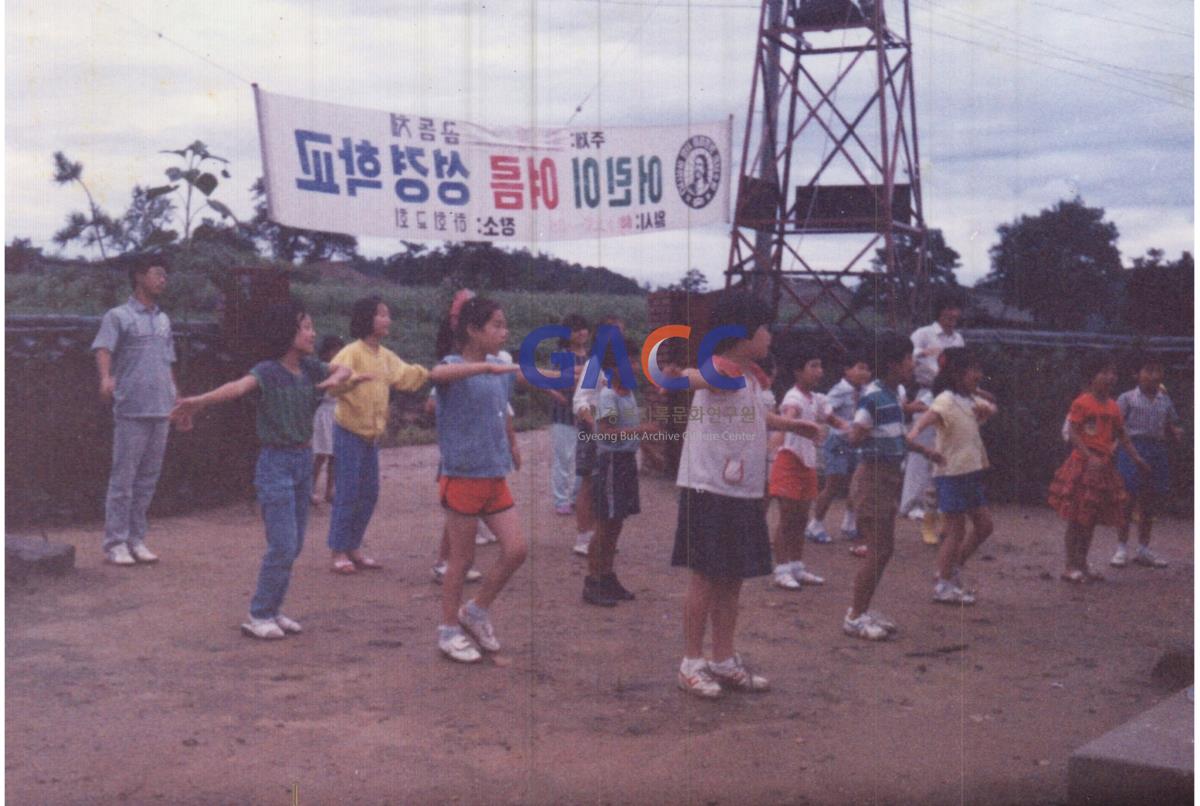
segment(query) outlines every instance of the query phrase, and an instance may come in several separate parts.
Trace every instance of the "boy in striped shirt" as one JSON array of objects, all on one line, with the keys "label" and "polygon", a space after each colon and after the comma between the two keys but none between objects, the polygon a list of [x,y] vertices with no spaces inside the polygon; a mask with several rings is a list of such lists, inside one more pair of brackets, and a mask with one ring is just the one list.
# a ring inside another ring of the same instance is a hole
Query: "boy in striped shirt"
[{"label": "boy in striped shirt", "polygon": [[843,631],[850,636],[871,640],[883,640],[896,630],[896,625],[885,617],[868,611],[873,594],[893,551],[895,521],[903,479],[902,464],[908,451],[916,452],[937,463],[942,459],[935,451],[909,441],[906,437],[899,385],[912,380],[914,365],[911,340],[892,335],[881,339],[876,348],[877,380],[869,386],[859,400],[849,434],[849,443],[858,447],[859,462],[850,483],[850,497],[857,515],[859,531],[867,546],[867,553],[854,581],[852,604],[843,622]]}]

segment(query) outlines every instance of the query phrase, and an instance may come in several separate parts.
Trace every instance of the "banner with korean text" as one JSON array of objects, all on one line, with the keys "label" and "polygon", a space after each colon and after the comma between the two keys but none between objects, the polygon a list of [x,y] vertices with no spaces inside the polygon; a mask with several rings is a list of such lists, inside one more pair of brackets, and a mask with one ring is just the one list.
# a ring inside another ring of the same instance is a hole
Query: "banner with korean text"
[{"label": "banner with korean text", "polygon": [[349,107],[268,93],[255,88],[270,220],[285,226],[350,234],[420,240],[519,242],[620,236],[712,225],[729,222],[731,120],[675,126],[534,128],[488,127],[463,121]]}]

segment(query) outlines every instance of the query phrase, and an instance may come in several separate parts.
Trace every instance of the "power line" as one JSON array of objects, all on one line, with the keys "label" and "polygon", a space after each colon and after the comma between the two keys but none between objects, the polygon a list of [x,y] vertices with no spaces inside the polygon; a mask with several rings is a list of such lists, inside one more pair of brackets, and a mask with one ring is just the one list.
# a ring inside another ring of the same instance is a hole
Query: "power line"
[{"label": "power line", "polygon": [[1164,27],[1151,26],[1143,24],[1124,21],[1111,17],[1086,12],[1078,10],[1065,8],[1036,0],[1032,4],[1064,13],[1087,17],[1157,32],[1170,34],[1190,39],[1194,38],[1191,33]]},{"label": "power line", "polygon": [[925,32],[935,36],[950,39],[1012,56],[1054,71],[1130,93],[1143,98],[1173,105],[1185,109],[1192,110],[1192,105],[1179,102],[1173,99],[1147,94],[1134,89],[1126,85],[1115,83],[1082,73],[1075,72],[1058,66],[1039,61],[1009,47],[1003,47],[963,37],[957,36],[920,25]]},{"label": "power line", "polygon": [[[1128,71],[1149,72],[1185,80],[1191,79],[1191,75],[1146,71],[1080,56],[1072,51],[977,17],[942,7],[925,6],[930,10],[940,14],[949,14],[948,21],[960,24],[991,37],[997,32],[1013,40],[1016,47],[1035,48],[1038,53],[1054,59],[1059,59],[1098,69],[1116,77],[1139,84],[1145,87],[1192,94],[1191,88],[1174,82],[1147,76],[1129,75]],[[996,31],[983,29],[980,24]]]},{"label": "power line", "polygon": [[1058,58],[1058,54],[1063,54],[1061,58],[1078,61],[1116,71],[1128,71],[1181,79],[1192,79],[1191,73],[1178,73],[1154,70],[1128,65],[1120,65],[1090,57],[1086,57],[1068,49],[999,24],[954,8],[936,5],[930,0],[920,0],[928,10],[945,15],[949,15],[951,20],[979,30],[979,25],[995,30],[1017,41],[1035,43],[1041,49]]},{"label": "power line", "polygon": [[[626,38],[614,59],[619,59],[635,38],[640,35],[651,17],[661,4],[662,0],[658,1],[646,14],[632,34]],[[602,78],[598,77],[596,83],[585,93],[564,125],[564,127],[569,126],[601,84]],[[598,4],[601,0],[591,0]],[[602,66],[597,72],[602,73]]]},{"label": "power line", "polygon": [[192,56],[226,73],[247,85],[252,86],[253,82],[243,77],[231,69],[190,48],[121,9],[116,8],[104,0],[96,0],[99,4],[125,17],[140,27],[153,34],[159,39],[177,47]]}]

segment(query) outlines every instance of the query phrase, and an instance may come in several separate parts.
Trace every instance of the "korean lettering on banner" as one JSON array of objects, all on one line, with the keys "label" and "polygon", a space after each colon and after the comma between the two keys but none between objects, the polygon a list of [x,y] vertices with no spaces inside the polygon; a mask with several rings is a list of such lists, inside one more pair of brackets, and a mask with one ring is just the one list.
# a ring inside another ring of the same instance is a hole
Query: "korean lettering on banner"
[{"label": "korean lettering on banner", "polygon": [[[342,191],[335,169],[335,157],[340,161],[347,196],[357,196],[361,190],[379,190],[383,186],[381,148],[364,138],[356,142],[350,137],[340,137],[340,148],[334,151],[334,134],[295,128],[294,134],[302,177],[295,180],[297,188],[304,191],[340,195]],[[423,204],[431,198],[430,184],[439,203],[451,207],[464,207],[470,202],[470,171],[459,149],[391,143],[388,150],[394,183],[393,190],[399,201],[411,204]],[[435,142],[440,135],[443,146],[457,146],[460,140],[455,121],[443,121],[439,133],[432,118],[418,118],[415,139],[410,117],[392,114],[390,118],[392,138]],[[451,222],[465,232],[465,215],[455,216],[444,211],[438,221]],[[408,217],[397,214],[397,226]]]},{"label": "korean lettering on banner", "polygon": [[494,206],[498,210],[523,210],[525,201],[524,190],[528,185],[529,203],[530,209],[539,210],[539,203],[546,209],[552,210],[557,208],[559,201],[557,170],[554,160],[548,157],[537,160],[531,156],[525,159],[526,174],[522,175],[520,158],[516,156],[492,154],[489,159]]}]

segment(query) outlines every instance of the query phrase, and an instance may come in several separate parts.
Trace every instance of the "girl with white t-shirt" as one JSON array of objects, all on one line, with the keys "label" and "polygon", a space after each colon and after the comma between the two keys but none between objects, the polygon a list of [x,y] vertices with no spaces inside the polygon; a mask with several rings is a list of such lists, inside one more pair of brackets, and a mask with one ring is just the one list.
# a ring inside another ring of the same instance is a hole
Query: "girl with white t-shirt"
[{"label": "girl with white t-shirt", "polygon": [[[771,574],[772,565],[765,511],[767,432],[768,428],[815,436],[819,430],[813,423],[782,417],[770,411],[761,394],[763,379],[755,362],[766,357],[770,344],[770,311],[763,302],[742,291],[725,292],[713,311],[710,333],[721,327],[737,326],[743,335],[718,342],[711,365],[718,377],[713,384],[696,368],[684,371],[695,394],[683,445],[677,484],[681,489],[678,518],[671,564],[691,569],[683,613],[685,652],[678,674],[678,685],[687,693],[706,698],[718,698],[724,689],[759,692],[769,689],[767,679],[749,672],[734,648],[740,591],[745,578]],[[712,661],[706,660],[702,649],[708,623],[712,624]]]},{"label": "girl with white t-shirt", "polygon": [[[793,433],[787,433],[772,468],[768,483],[769,495],[778,502],[780,519],[773,541],[775,560],[773,583],[776,587],[794,590],[805,584],[822,584],[824,579],[807,569],[803,561],[804,541],[810,506],[818,497],[817,447],[812,439]],[[779,410],[782,416],[845,430],[847,423],[835,416],[825,396],[814,390],[823,378],[822,360],[814,346],[809,345],[796,348],[784,363],[784,371],[795,383],[784,395]]]},{"label": "girl with white t-shirt", "polygon": [[[920,433],[931,426],[935,427],[936,453],[943,460],[934,466],[933,474],[939,509],[945,520],[945,536],[938,553],[938,576],[933,597],[938,603],[971,605],[976,598],[962,586],[961,571],[966,561],[993,532],[993,523],[982,477],[989,465],[979,426],[997,412],[995,406],[975,393],[983,372],[978,358],[964,347],[944,350],[944,364],[934,383],[934,399],[930,407],[915,423],[907,438],[915,442]],[[966,538],[966,521],[969,516],[973,527],[970,537]]]}]

